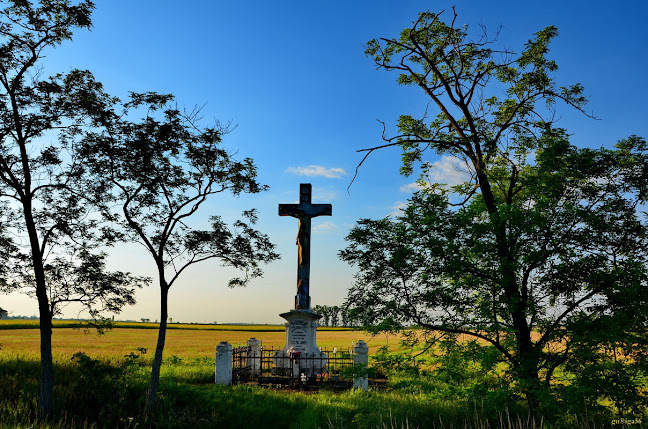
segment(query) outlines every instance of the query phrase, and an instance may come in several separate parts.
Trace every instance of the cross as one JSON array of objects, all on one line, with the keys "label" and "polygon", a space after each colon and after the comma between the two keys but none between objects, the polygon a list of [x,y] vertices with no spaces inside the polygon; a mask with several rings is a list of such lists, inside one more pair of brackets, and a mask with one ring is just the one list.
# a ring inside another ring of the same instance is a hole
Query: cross
[{"label": "cross", "polygon": [[311,204],[312,184],[300,184],[300,204],[279,204],[277,213],[281,216],[290,216],[299,219],[299,226],[296,244],[298,245],[297,294],[295,298],[295,309],[311,310],[309,290],[310,270],[310,247],[311,225],[311,218],[319,216],[332,216],[332,204]]}]

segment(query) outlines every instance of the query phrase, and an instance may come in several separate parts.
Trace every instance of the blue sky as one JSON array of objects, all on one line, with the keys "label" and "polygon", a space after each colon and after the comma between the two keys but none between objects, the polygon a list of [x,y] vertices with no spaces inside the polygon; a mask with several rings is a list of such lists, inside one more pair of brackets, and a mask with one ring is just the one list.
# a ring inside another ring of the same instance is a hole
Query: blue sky
[{"label": "blue sky", "polygon": [[[296,202],[300,182],[313,183],[313,203],[332,203],[334,215],[313,220],[311,291],[313,304],[340,305],[353,281],[353,269],[337,259],[337,252],[345,246],[344,237],[357,219],[385,217],[407,200],[416,177],[405,178],[398,174],[400,152],[390,148],[374,154],[363,164],[349,194],[346,190],[363,155],[356,150],[382,144],[380,119],[386,123],[389,134],[401,113],[420,116],[428,103],[418,89],[397,86],[394,75],[377,69],[365,55],[363,45],[372,38],[396,36],[423,11],[449,11],[454,4],[459,15],[457,23],[476,27],[482,23],[494,31],[502,25],[498,44],[518,51],[534,32],[552,24],[558,27],[559,35],[552,45],[550,55],[560,66],[556,79],[562,84],[582,83],[590,100],[588,107],[600,120],[593,120],[562,106],[560,125],[572,133],[572,142],[580,146],[605,147],[630,134],[648,136],[647,78],[648,28],[645,23],[647,7],[640,0],[615,2],[599,1],[331,1],[291,2],[196,0],[183,2],[163,0],[98,0],[91,31],[78,31],[73,40],[50,52],[43,63],[45,75],[77,68],[91,70],[109,93],[123,97],[130,91],[153,91],[176,94],[178,104],[190,107],[207,103],[203,110],[206,126],[212,119],[238,125],[225,139],[225,146],[256,161],[261,182],[270,185],[270,191],[253,197],[218,197],[208,204],[194,221],[201,227],[213,213],[232,220],[242,210],[257,207],[260,215],[259,228],[276,243],[282,259],[266,267],[265,276],[252,282],[247,288],[227,289],[227,280],[237,273],[209,262],[188,271],[171,291],[170,314],[174,321],[283,323],[278,314],[292,308],[296,275],[296,219],[277,216],[277,204]],[[153,267],[142,247],[123,245],[111,251],[111,266],[143,275],[154,275]],[[152,286],[138,293],[138,305],[124,309],[118,319],[158,318],[158,289]],[[20,296],[2,297],[2,306],[15,314],[37,314],[36,301]],[[74,317],[77,313],[71,307],[64,315]],[[429,156],[431,163],[441,158]]]}]

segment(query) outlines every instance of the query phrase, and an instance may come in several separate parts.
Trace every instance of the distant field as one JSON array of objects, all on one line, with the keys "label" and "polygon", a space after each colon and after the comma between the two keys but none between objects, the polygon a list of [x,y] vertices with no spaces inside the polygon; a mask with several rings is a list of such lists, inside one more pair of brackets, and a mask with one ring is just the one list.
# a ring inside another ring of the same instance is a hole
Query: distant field
[{"label": "distant field", "polygon": [[[157,338],[157,330],[122,327],[108,331],[105,335],[98,335],[94,332],[86,333],[81,329],[65,328],[56,323],[52,339],[53,354],[57,360],[69,360],[74,353],[81,351],[91,356],[106,359],[120,358],[132,352],[136,352],[139,347],[147,348],[147,357],[152,358]],[[185,329],[176,328],[168,331],[165,348],[165,357],[176,356],[186,359],[205,357],[214,357],[215,347],[220,341],[227,341],[234,346],[245,344],[250,337],[254,337],[262,341],[264,346],[282,347],[285,342],[284,326],[274,326],[272,331],[265,325],[245,325],[247,330],[239,329],[242,325],[233,325],[231,330],[222,325],[203,325],[217,327],[221,329],[200,329],[191,324]],[[0,330],[0,358],[9,359],[20,356],[31,359],[37,358],[39,354],[39,332],[36,323],[29,328],[22,326],[18,329],[5,326]],[[371,354],[383,345],[396,346],[400,343],[394,336],[387,337],[383,335],[373,337],[363,332],[349,330],[318,330],[317,339],[318,346],[331,349],[335,347],[343,351],[361,339],[368,343]]]},{"label": "distant field", "polygon": [[[171,323],[167,325],[168,329],[212,330],[223,331],[269,332],[285,331],[284,325],[268,325],[226,324],[193,324]],[[29,329],[38,328],[39,324],[39,320],[33,320],[15,319],[13,320],[0,320],[0,330],[5,329]],[[121,322],[114,322],[112,327],[117,328],[150,329],[158,329],[159,323]],[[54,328],[75,328],[80,326],[80,322],[76,321],[58,320],[53,320]],[[320,327],[317,331],[351,331],[353,328],[341,327]]]}]

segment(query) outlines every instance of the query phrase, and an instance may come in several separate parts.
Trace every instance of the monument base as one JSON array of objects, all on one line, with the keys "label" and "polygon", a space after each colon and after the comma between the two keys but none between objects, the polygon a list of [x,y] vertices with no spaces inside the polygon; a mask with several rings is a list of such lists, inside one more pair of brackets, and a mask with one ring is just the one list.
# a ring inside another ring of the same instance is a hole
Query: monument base
[{"label": "monument base", "polygon": [[296,309],[279,315],[289,322],[285,324],[286,330],[286,343],[283,349],[276,354],[274,359],[277,370],[285,372],[291,372],[294,377],[303,374],[307,377],[314,377],[323,372],[328,360],[326,354],[322,353],[317,346],[316,341],[316,330],[318,326],[317,320],[321,318],[322,316],[307,310]]}]

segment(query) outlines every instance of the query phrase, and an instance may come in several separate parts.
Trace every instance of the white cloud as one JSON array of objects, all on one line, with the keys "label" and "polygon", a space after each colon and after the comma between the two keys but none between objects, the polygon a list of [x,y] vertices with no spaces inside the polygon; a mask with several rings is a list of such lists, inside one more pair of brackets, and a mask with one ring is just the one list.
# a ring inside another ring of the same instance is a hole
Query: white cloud
[{"label": "white cloud", "polygon": [[341,168],[327,168],[322,166],[314,165],[310,165],[306,167],[290,167],[286,169],[286,172],[302,176],[313,177],[338,178],[341,178],[347,174],[345,170]]},{"label": "white cloud", "polygon": [[338,225],[333,222],[329,221],[324,222],[315,224],[312,228],[313,233],[323,233],[332,231],[338,229]]},{"label": "white cloud", "polygon": [[[463,160],[452,156],[445,155],[438,161],[431,164],[428,175],[430,182],[447,185],[448,187],[457,185],[465,182],[470,181],[471,177],[469,168]],[[400,187],[400,191],[404,193],[411,193],[425,188],[427,184],[418,182],[410,183]]]},{"label": "white cloud", "polygon": [[395,217],[403,215],[403,211],[402,210],[407,206],[407,202],[398,201],[394,203],[395,204],[391,207],[392,211],[387,215]]},{"label": "white cloud", "polygon": [[320,203],[324,204],[329,203],[336,199],[337,195],[337,192],[333,190],[323,189],[315,189],[313,192],[312,199],[314,204]]},{"label": "white cloud", "polygon": [[400,187],[400,192],[404,193],[408,193],[417,191],[423,189],[425,186],[420,183],[419,181],[404,185]]},{"label": "white cloud", "polygon": [[440,160],[432,163],[429,175],[432,182],[446,184],[449,186],[454,186],[470,180],[469,168],[463,160],[452,156],[445,155]]}]

